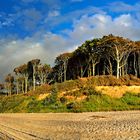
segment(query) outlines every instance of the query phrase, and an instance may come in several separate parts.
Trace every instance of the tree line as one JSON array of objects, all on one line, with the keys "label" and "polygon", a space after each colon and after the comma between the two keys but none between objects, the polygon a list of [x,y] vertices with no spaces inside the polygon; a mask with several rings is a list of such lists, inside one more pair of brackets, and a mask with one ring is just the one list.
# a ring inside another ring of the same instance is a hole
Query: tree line
[{"label": "tree line", "polygon": [[47,64],[42,65],[39,59],[34,59],[30,61],[26,64],[22,64],[22,65],[17,67],[13,70],[16,76],[9,74],[5,77],[5,84],[0,84],[0,89],[5,88],[9,95],[13,94],[12,93],[12,89],[16,93],[26,93],[31,89],[35,90],[36,85],[49,84],[57,82],[63,82],[67,80],[74,79],[81,77],[88,77],[98,75],[114,75],[118,78],[125,75],[130,74],[134,75],[139,78],[140,76],[140,41],[132,41],[132,40],[110,34],[110,35],[90,40],[87,40],[80,46],[75,50],[73,52],[60,54],[57,58],[56,56],[54,68]]}]

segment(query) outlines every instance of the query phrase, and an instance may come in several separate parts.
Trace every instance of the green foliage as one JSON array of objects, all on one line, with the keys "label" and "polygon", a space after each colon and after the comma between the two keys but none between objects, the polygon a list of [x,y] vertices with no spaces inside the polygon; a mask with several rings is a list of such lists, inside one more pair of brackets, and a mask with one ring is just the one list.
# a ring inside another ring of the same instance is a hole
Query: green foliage
[{"label": "green foliage", "polygon": [[140,106],[140,95],[139,97],[140,94],[138,94],[138,95],[127,92],[122,98],[122,101],[126,102],[128,105],[136,106]]}]

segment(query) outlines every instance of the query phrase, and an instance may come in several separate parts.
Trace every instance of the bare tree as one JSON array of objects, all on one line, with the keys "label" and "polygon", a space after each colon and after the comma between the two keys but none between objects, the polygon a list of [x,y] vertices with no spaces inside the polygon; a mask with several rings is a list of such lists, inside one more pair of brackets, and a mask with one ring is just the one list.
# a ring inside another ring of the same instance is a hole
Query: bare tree
[{"label": "bare tree", "polygon": [[59,67],[61,79],[64,73],[64,81],[68,80],[67,79],[66,75],[67,69],[67,67],[68,61],[72,54],[70,53],[64,53],[60,55],[56,58],[55,62]]},{"label": "bare tree", "polygon": [[118,37],[111,35],[107,36],[104,36],[103,39],[102,45],[104,45],[108,46],[111,50],[110,56],[116,61],[116,75],[118,79],[122,74],[122,73],[121,69],[126,65],[128,57],[132,50],[135,45],[134,42],[128,39],[123,39],[122,37]]},{"label": "bare tree", "polygon": [[36,84],[36,74],[37,74],[36,70],[38,65],[39,65],[40,61],[40,59],[34,59],[30,61],[28,61],[32,64],[33,70],[33,90],[35,90]]},{"label": "bare tree", "polygon": [[5,85],[9,96],[10,95],[11,97],[12,92],[12,88],[14,80],[14,77],[10,74],[8,74],[5,78],[5,83],[6,81]]},{"label": "bare tree", "polygon": [[20,72],[19,71],[19,67],[16,67],[14,70],[14,71],[16,75],[16,91],[18,95],[19,92],[19,76]]},{"label": "bare tree", "polygon": [[19,67],[19,71],[22,76],[22,82],[24,79],[25,87],[25,93],[27,93],[28,89],[28,79],[29,75],[28,70],[28,65],[26,64],[24,64]]},{"label": "bare tree", "polygon": [[42,85],[46,83],[46,80],[49,74],[52,70],[50,66],[51,65],[44,64],[46,65],[40,65],[42,64],[38,65],[37,72],[38,72],[38,76],[41,82],[41,86]]}]

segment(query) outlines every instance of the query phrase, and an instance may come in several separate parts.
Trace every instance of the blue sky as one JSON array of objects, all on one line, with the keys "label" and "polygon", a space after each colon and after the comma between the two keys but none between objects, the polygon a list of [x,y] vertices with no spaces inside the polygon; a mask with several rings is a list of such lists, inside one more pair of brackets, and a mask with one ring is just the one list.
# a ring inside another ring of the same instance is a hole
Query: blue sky
[{"label": "blue sky", "polygon": [[[7,37],[7,35],[13,35],[19,38],[24,38],[27,36],[31,36],[39,30],[48,31],[55,33],[59,33],[64,30],[67,29],[72,29],[72,26],[73,20],[78,19],[83,15],[85,14],[90,15],[94,15],[92,14],[103,12],[107,13],[113,17],[122,13],[132,13],[134,9],[129,10],[129,6],[133,6],[138,3],[137,2],[136,0],[127,0],[114,2],[113,0],[61,0],[5,0],[0,2],[0,36],[3,37]],[[113,11],[113,9],[110,5],[114,5],[113,4],[117,6],[123,6],[128,9],[125,10],[127,11],[122,11],[118,9],[118,11]],[[119,5],[116,4],[118,3]]]},{"label": "blue sky", "polygon": [[72,51],[86,40],[103,36],[112,33],[112,34],[121,36],[135,40],[140,40],[140,1],[136,0],[124,0],[120,1],[110,0],[1,0],[0,3],[0,74],[3,78],[5,74],[13,71],[14,67],[27,62],[32,59],[36,58],[40,58],[43,63],[48,63],[53,64],[55,57],[59,54],[68,51]]}]

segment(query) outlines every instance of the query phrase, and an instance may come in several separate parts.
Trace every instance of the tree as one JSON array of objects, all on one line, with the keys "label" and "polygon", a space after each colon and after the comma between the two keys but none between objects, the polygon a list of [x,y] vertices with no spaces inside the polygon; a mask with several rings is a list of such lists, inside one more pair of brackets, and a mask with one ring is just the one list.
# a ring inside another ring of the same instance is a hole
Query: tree
[{"label": "tree", "polygon": [[41,84],[42,85],[46,83],[46,80],[49,74],[52,70],[50,66],[50,65],[47,64],[41,65],[42,64],[38,65],[37,72],[38,72],[38,76],[40,80]]},{"label": "tree", "polygon": [[89,56],[89,62],[91,62],[89,70],[89,76],[95,76],[95,69],[96,65],[100,62],[100,59],[103,51],[101,46],[100,48],[98,45],[98,44],[100,40],[98,39],[94,39],[88,42],[85,43],[87,44],[85,44],[87,48],[87,53]]},{"label": "tree", "polygon": [[[135,44],[136,42],[136,46],[134,51],[135,53],[135,57],[134,55],[135,59],[134,57],[135,61],[134,59],[135,62],[134,63],[135,75],[138,76],[139,75],[140,77],[140,41],[136,41]],[[136,69],[136,67],[137,67],[137,68]]]},{"label": "tree", "polygon": [[[23,76],[21,77],[22,83],[24,79],[24,83],[25,83],[25,93],[27,93],[28,90],[28,77],[29,77],[28,66],[27,64],[24,64],[19,67],[19,73]],[[23,84],[23,83],[22,84]]]},{"label": "tree", "polygon": [[5,78],[5,83],[6,81],[5,85],[9,96],[10,95],[11,97],[12,92],[12,88],[14,80],[14,77],[10,74],[8,74]]},{"label": "tree", "polygon": [[128,39],[125,39],[121,37],[118,37],[111,35],[107,36],[104,36],[102,39],[102,43],[99,45],[106,46],[111,49],[110,54],[110,55],[116,62],[116,75],[118,79],[122,74],[122,70],[121,72],[122,68],[123,68],[124,71],[124,66],[126,65],[128,57],[132,50],[135,45],[134,42]]},{"label": "tree", "polygon": [[19,67],[16,67],[14,70],[14,71],[16,75],[16,91],[18,95],[19,92],[19,76],[20,72],[19,71]]},{"label": "tree", "polygon": [[40,60],[41,59],[34,59],[28,62],[31,63],[33,70],[33,90],[35,90],[36,84],[36,77],[37,71],[36,71],[38,64],[39,66]]},{"label": "tree", "polygon": [[[62,79],[63,75],[64,75],[64,81],[68,80],[67,79],[67,74],[66,76],[67,71],[67,67],[68,61],[72,54],[73,53],[65,53],[61,54],[56,58],[55,63],[58,65],[59,69],[60,76]],[[61,78],[61,83],[62,81],[62,80]]]},{"label": "tree", "polygon": [[87,71],[87,75],[90,76],[95,76],[95,69],[96,65],[100,62],[101,55],[103,50],[101,50],[103,49],[99,47],[98,44],[100,40],[101,39],[95,39],[91,40],[88,40],[79,47],[78,47],[74,53],[75,54],[77,55],[77,62],[78,60],[81,67],[81,77],[83,77],[84,76],[86,71]]},{"label": "tree", "polygon": [[4,93],[3,92],[2,90],[4,89],[4,84],[0,83],[0,93]]}]

